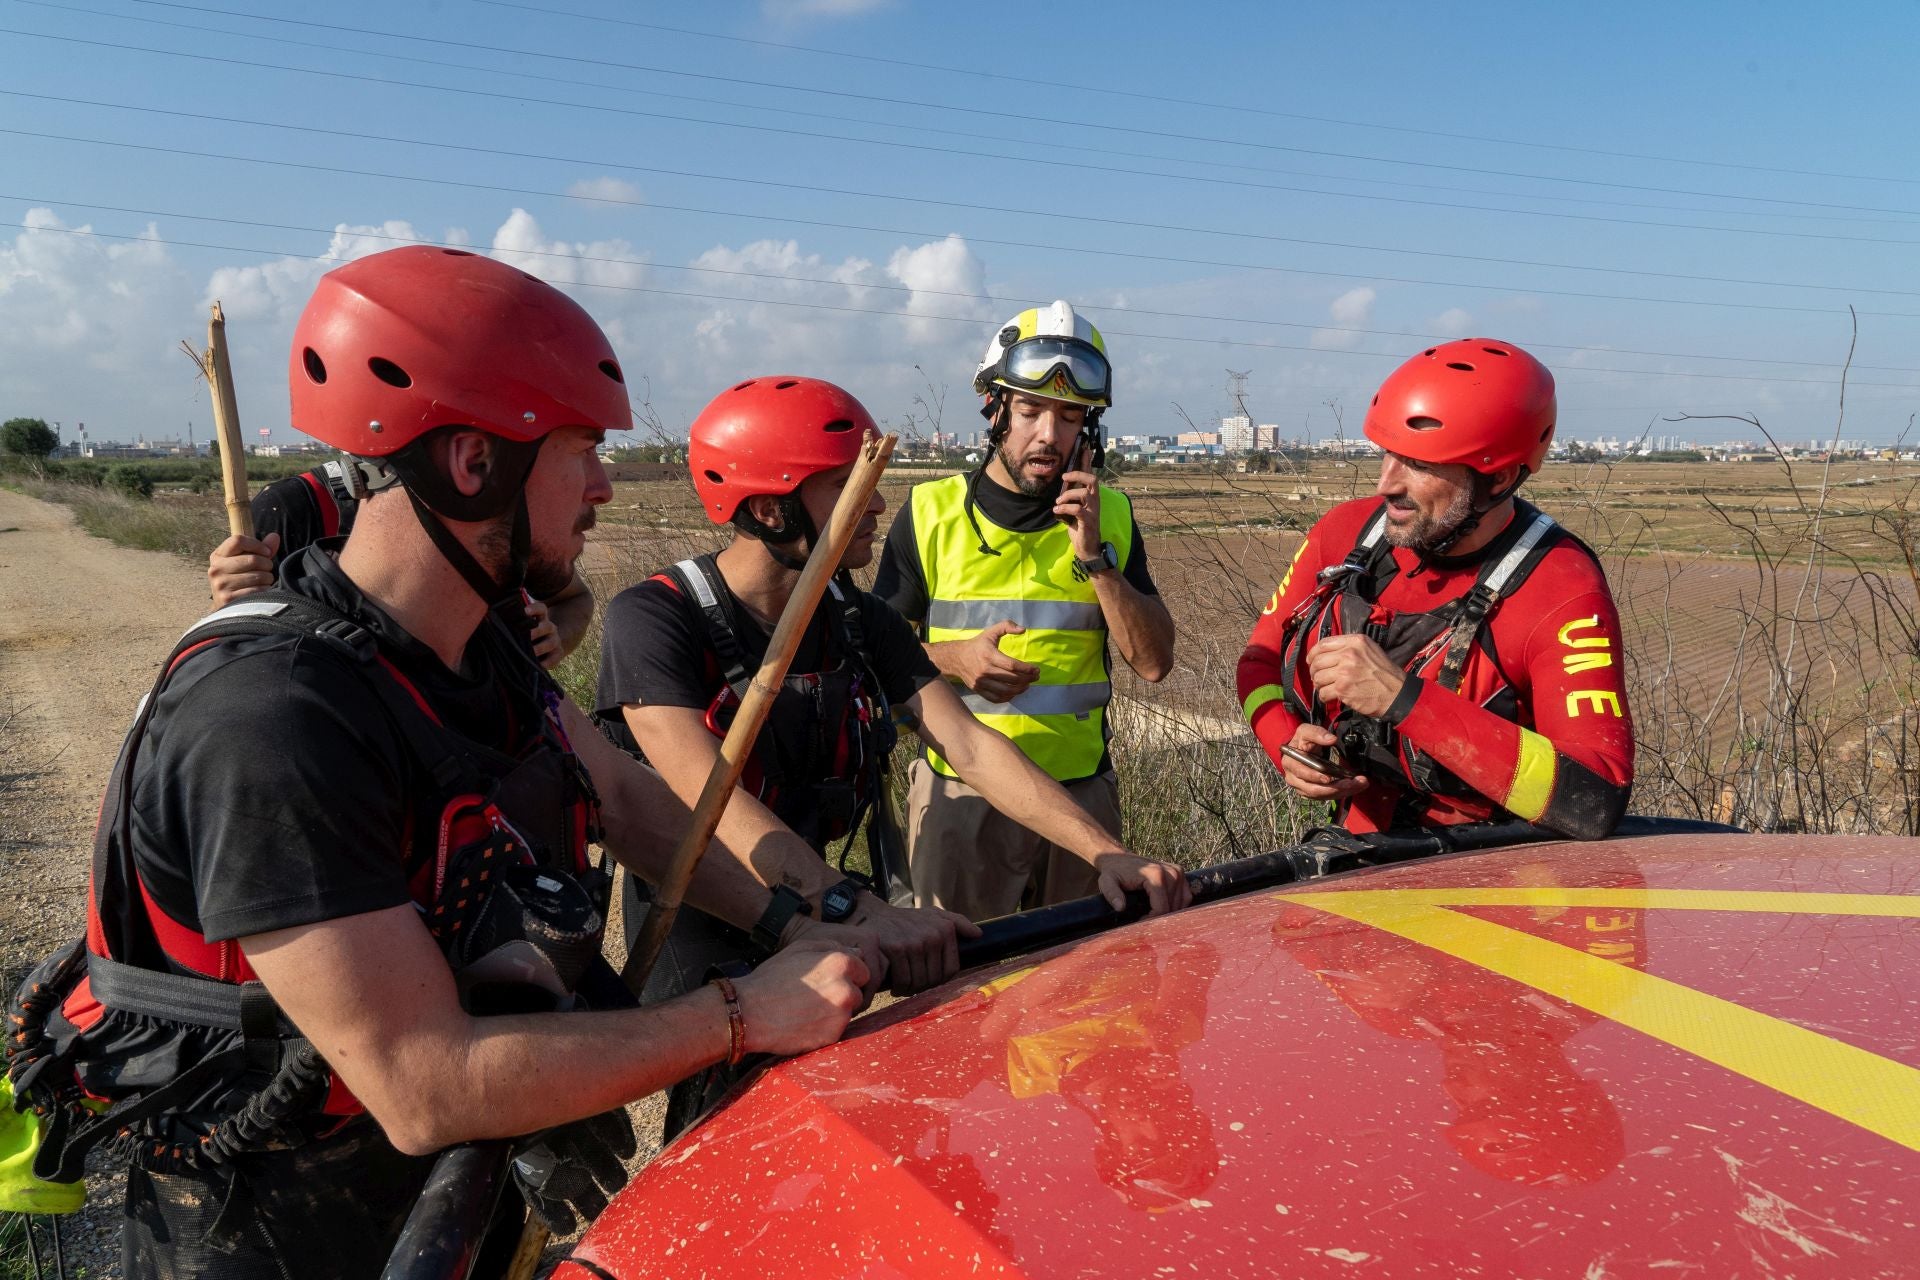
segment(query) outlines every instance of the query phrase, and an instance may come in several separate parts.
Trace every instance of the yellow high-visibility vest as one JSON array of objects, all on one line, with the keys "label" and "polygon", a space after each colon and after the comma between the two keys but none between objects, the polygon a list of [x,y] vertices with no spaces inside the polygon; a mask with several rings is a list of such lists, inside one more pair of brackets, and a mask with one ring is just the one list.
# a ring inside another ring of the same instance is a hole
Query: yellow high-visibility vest
[{"label": "yellow high-visibility vest", "polygon": [[[1000,651],[1041,668],[1037,681],[1009,703],[995,703],[963,689],[964,704],[985,724],[1010,738],[1031,760],[1057,780],[1070,781],[1095,775],[1105,752],[1107,708],[1111,698],[1106,646],[1107,630],[1092,581],[1076,572],[1069,531],[1061,522],[1032,534],[1012,531],[995,524],[977,504],[973,510],[987,543],[1001,554],[984,554],[964,511],[968,476],[962,474],[915,486],[910,499],[915,538],[929,601],[924,633],[929,642],[964,640],[1002,620],[1011,620],[1027,630],[1001,639]],[[1114,545],[1121,569],[1130,561],[1133,521],[1130,502],[1120,491],[1100,486],[1101,539]],[[959,775],[936,752],[927,751],[930,767],[951,778]]]}]

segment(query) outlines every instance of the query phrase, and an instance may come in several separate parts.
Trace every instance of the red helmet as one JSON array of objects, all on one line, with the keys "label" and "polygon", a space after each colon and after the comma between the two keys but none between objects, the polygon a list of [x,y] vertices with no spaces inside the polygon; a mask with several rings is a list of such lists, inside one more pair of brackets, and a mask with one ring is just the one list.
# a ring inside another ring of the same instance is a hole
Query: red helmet
[{"label": "red helmet", "polygon": [[582,307],[548,283],[504,263],[464,250],[413,245],[377,253],[337,268],[321,278],[296,327],[289,363],[293,426],[349,454],[379,457],[395,453],[436,427],[469,425],[512,440],[531,442],[565,425],[620,430],[632,425],[622,370],[604,333]]},{"label": "red helmet", "polygon": [[1365,435],[1384,450],[1427,463],[1465,465],[1480,473],[1491,473],[1513,464],[1524,465],[1527,474],[1537,474],[1548,452],[1556,422],[1555,384],[1551,373],[1539,361],[1514,344],[1492,339],[1470,338],[1439,344],[1405,362],[1385,380],[1371,402],[1364,424]]},{"label": "red helmet", "polygon": [[745,380],[722,392],[703,410],[690,427],[689,467],[704,509],[713,523],[728,523],[744,500],[755,495],[789,495],[811,475],[845,466],[856,460],[867,432],[878,432],[870,413],[850,393],[832,383],[812,378],[776,375]]}]

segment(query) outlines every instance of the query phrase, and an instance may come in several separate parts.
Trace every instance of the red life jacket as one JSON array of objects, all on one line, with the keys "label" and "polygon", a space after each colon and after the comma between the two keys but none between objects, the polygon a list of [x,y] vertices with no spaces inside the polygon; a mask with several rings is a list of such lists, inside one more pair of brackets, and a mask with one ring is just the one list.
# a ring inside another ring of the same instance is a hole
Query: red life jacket
[{"label": "red life jacket", "polygon": [[215,612],[186,633],[142,703],[110,778],[97,825],[87,935],[42,963],[15,995],[6,1046],[15,1092],[41,1114],[45,1128],[35,1174],[58,1182],[77,1179],[85,1152],[105,1141],[151,1168],[202,1167],[269,1144],[294,1145],[333,1130],[364,1109],[276,1007],[234,941],[212,942],[167,914],[141,880],[130,843],[134,763],[159,696],[173,674],[224,638],[291,634],[320,638],[340,654],[341,667],[376,690],[406,748],[430,782],[437,825],[412,832],[410,895],[456,972],[485,953],[529,894],[547,894],[534,914],[553,913],[577,926],[554,961],[568,989],[598,954],[606,897],[586,854],[597,823],[597,798],[559,723],[557,691],[535,665],[543,707],[517,755],[503,754],[452,731],[361,625],[308,597],[273,589]]},{"label": "red life jacket", "polygon": [[[1486,623],[1502,600],[1513,594],[1561,540],[1572,538],[1547,515],[1515,498],[1515,513],[1507,528],[1486,548],[1475,582],[1466,593],[1427,612],[1398,612],[1377,603],[1398,566],[1384,537],[1386,504],[1374,512],[1343,562],[1320,571],[1316,591],[1297,606],[1284,627],[1281,648],[1284,706],[1301,721],[1324,727],[1339,735],[1342,758],[1351,767],[1416,795],[1474,797],[1479,794],[1380,719],[1362,717],[1340,704],[1324,704],[1316,696],[1306,660],[1314,644],[1330,635],[1363,634],[1377,642],[1391,660],[1411,674],[1434,681],[1450,692],[1459,692],[1469,657],[1478,649],[1498,664]],[[1509,683],[1503,683],[1483,705],[1507,721],[1519,721],[1518,699]]]},{"label": "red life jacket", "polygon": [[[883,771],[896,739],[890,708],[872,667],[853,583],[831,578],[822,605],[829,623],[819,671],[787,674],[756,742],[740,785],[817,850],[855,831],[879,793]],[[694,612],[719,663],[722,684],[706,710],[705,723],[714,736],[725,737],[757,668],[749,670],[725,583],[711,554],[679,562],[658,575]]]}]

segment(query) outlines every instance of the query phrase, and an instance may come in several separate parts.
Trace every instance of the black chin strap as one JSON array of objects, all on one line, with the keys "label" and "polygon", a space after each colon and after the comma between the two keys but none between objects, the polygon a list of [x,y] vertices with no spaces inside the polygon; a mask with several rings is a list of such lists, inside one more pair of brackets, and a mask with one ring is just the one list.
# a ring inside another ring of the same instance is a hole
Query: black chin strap
[{"label": "black chin strap", "polygon": [[1429,568],[1431,559],[1443,556],[1447,550],[1479,527],[1482,517],[1513,496],[1528,474],[1523,466],[1511,486],[1501,492],[1490,495],[1484,507],[1472,508],[1467,518],[1445,537],[1434,544],[1416,551],[1418,563],[1407,577],[1412,578]]},{"label": "black chin strap", "polygon": [[490,608],[518,595],[523,586],[530,553],[530,524],[524,491],[515,499],[508,565],[504,574],[498,580],[480,563],[431,508],[408,486],[402,486],[417,519],[445,560],[457,571],[483,603]]}]

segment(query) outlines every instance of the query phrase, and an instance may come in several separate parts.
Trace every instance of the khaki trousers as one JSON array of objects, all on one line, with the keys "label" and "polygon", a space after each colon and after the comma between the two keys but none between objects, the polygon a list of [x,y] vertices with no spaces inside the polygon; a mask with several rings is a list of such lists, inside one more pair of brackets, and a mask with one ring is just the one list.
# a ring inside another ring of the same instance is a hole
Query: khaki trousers
[{"label": "khaki trousers", "polygon": [[[996,809],[965,782],[936,773],[920,758],[910,765],[908,801],[908,862],[917,906],[939,906],[979,921],[1020,911],[1030,885],[1038,890],[1027,906],[1047,905],[1094,894],[1099,874],[1082,858],[1056,846]],[[1110,772],[1064,785],[1072,797],[1097,823],[1118,838],[1121,822],[1116,776]]]}]

